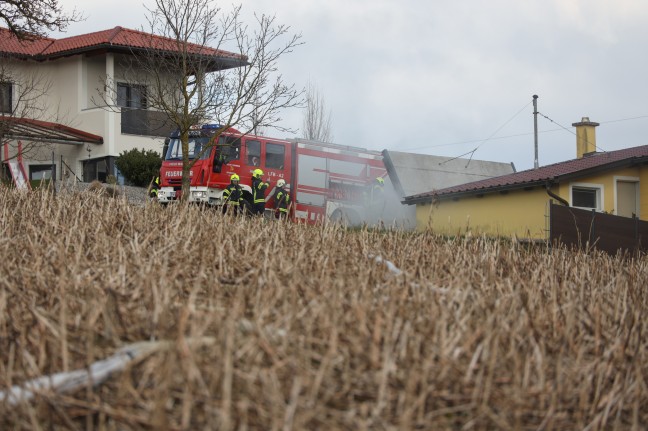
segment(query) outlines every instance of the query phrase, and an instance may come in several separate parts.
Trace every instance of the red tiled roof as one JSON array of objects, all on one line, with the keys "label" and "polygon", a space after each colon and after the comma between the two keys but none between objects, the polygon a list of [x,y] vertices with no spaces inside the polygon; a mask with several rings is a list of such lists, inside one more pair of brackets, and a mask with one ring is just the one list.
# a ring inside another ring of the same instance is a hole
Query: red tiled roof
[{"label": "red tiled roof", "polygon": [[39,54],[47,48],[55,40],[50,38],[42,38],[31,41],[20,41],[11,31],[6,28],[0,27],[0,52],[15,54],[26,56],[34,56]]},{"label": "red tiled roof", "polygon": [[[165,51],[177,52],[181,49],[174,40],[134,30],[118,27],[112,29],[59,39],[44,38],[29,42],[21,42],[6,29],[0,28],[2,38],[0,40],[0,52],[28,55],[41,58],[50,58],[78,52],[89,51],[100,48],[153,49]],[[193,44],[188,44],[189,50],[192,54],[246,60],[246,57],[233,53]]]},{"label": "red tiled roof", "polygon": [[601,153],[596,153],[580,158],[519,172],[432,191],[404,198],[406,203],[412,203],[430,200],[439,197],[448,197],[460,194],[477,194],[502,189],[522,188],[533,184],[544,183],[548,181],[558,181],[578,175],[582,175],[594,170],[621,165],[629,165],[635,162],[648,161],[648,145]]}]

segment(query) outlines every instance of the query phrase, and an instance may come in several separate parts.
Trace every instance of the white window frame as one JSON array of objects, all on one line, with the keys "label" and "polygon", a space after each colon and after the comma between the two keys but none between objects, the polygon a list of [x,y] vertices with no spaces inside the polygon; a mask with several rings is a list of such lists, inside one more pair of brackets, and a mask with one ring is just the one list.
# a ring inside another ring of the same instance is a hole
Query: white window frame
[{"label": "white window frame", "polygon": [[[598,212],[603,212],[604,192],[604,187],[602,184],[590,183],[584,183],[576,182],[574,183],[570,183],[569,188],[569,192],[570,206],[577,208],[588,210],[592,210],[593,209]],[[578,207],[573,204],[573,188],[580,189],[591,189],[596,191],[597,208],[583,207]]]},{"label": "white window frame", "polygon": [[[632,182],[638,185],[640,182],[640,177],[620,176],[613,176],[614,190],[614,214],[618,214],[618,196],[617,189],[618,191],[617,184],[619,182]],[[640,218],[640,207],[641,209],[640,200],[640,187],[636,187],[636,196],[637,212],[636,214],[637,218]]]}]

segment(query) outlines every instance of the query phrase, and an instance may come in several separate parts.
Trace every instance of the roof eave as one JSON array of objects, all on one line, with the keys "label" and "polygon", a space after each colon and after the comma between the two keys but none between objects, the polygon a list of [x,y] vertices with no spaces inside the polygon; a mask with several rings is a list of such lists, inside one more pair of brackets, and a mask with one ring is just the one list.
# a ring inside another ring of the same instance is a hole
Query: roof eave
[{"label": "roof eave", "polygon": [[406,197],[401,203],[411,205],[413,204],[429,202],[441,200],[456,199],[463,197],[489,193],[493,193],[538,186],[546,184],[547,181],[553,181],[553,178],[548,178],[546,179],[536,180],[524,183],[510,184],[485,188],[438,194],[436,193],[418,197]]},{"label": "roof eave", "polygon": [[401,203],[410,205],[414,204],[430,202],[434,200],[446,200],[481,194],[521,189],[528,187],[533,187],[546,184],[548,182],[560,182],[574,178],[591,175],[621,167],[631,166],[635,164],[648,162],[648,156],[635,156],[586,169],[570,173],[522,183],[518,183],[479,189],[474,189],[455,192],[437,194],[437,193],[428,194],[421,196],[406,197]]},{"label": "roof eave", "polygon": [[4,136],[4,138],[14,140],[20,140],[37,143],[38,142],[42,143],[55,144],[76,145],[95,144],[99,145],[103,144],[103,138],[98,140],[82,139],[49,138],[45,137],[36,137],[29,135],[22,135],[18,134],[14,135],[9,134]]},{"label": "roof eave", "polygon": [[35,60],[35,55],[31,54],[21,53],[12,52],[8,51],[0,51],[0,58],[4,57],[9,58],[21,60]]},{"label": "roof eave", "polygon": [[40,142],[70,144],[83,144],[87,143],[98,144],[103,144],[103,137],[89,133],[84,131],[60,124],[25,118],[20,118],[0,116],[0,121],[3,125],[2,139],[19,140],[23,140],[33,142]]},{"label": "roof eave", "polygon": [[[77,48],[65,51],[59,51],[49,54],[38,54],[31,56],[26,56],[41,61],[46,60],[50,60],[98,51],[135,55],[147,52],[146,48],[131,47],[120,45],[115,45],[107,43]],[[223,65],[224,67],[218,67],[209,68],[209,72],[239,67],[248,64],[246,59],[227,56],[207,55],[195,55],[205,58],[213,64]],[[169,51],[169,55],[175,55],[173,52]],[[164,56],[164,50],[160,53]]]}]

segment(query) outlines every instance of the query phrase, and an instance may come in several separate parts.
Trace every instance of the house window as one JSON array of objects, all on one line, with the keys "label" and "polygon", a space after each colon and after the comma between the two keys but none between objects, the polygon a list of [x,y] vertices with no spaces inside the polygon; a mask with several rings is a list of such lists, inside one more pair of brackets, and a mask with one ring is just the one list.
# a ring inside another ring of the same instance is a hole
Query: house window
[{"label": "house window", "polygon": [[571,196],[572,206],[574,207],[586,209],[593,209],[600,212],[602,208],[602,200],[601,196],[602,192],[602,187],[590,187],[578,185],[579,186],[572,186],[571,191]]},{"label": "house window", "polygon": [[29,165],[29,174],[30,180],[51,180],[53,173],[53,167],[52,163],[47,165]]},{"label": "house window", "polygon": [[147,95],[146,86],[142,85],[137,85],[118,83],[117,86],[117,106],[136,109],[146,109],[147,105]]},{"label": "house window", "polygon": [[11,82],[0,82],[0,113],[12,113],[13,109],[12,108],[12,91],[13,87]]},{"label": "house window", "polygon": [[266,167],[274,169],[284,169],[285,149],[285,145],[266,143]]}]

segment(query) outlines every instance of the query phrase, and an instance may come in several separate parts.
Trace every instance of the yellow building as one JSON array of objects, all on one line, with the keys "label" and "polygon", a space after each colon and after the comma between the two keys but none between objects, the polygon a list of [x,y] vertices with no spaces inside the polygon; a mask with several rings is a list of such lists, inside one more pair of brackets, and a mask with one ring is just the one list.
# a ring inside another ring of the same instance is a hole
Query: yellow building
[{"label": "yellow building", "polygon": [[417,230],[428,230],[447,235],[462,235],[469,234],[536,239],[546,239],[548,234],[549,206],[551,202],[558,204],[644,220],[648,220],[648,145],[609,152],[596,152],[595,127],[599,125],[585,117],[581,122],[572,124],[577,128],[577,158],[572,160],[506,175],[406,197],[404,203],[416,206]]}]

